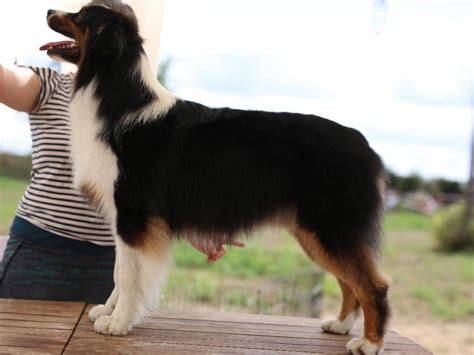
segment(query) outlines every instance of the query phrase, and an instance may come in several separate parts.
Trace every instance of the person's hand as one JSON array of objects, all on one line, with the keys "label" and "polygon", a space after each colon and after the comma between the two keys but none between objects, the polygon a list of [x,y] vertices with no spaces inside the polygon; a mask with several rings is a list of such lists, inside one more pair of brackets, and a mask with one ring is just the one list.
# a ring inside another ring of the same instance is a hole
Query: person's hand
[{"label": "person's hand", "polygon": [[232,241],[228,243],[221,244],[209,239],[204,239],[192,238],[188,241],[194,248],[206,255],[207,255],[208,259],[207,259],[209,263],[213,263],[222,257],[226,254],[226,250],[224,247],[225,244],[240,247],[245,247],[244,243],[237,241]]}]

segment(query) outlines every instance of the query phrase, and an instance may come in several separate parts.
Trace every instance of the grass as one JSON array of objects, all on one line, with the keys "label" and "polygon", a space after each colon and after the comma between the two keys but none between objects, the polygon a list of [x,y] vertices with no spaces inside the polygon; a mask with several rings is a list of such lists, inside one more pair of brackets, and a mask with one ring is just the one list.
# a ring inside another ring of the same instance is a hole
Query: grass
[{"label": "grass", "polygon": [[389,233],[387,240],[386,251],[382,267],[392,278],[391,297],[399,315],[409,316],[413,318],[424,317],[447,321],[470,319],[474,314],[474,259],[472,254],[466,253],[448,254],[435,251],[435,244],[431,233],[427,231],[412,231],[408,230]]},{"label": "grass", "polygon": [[[321,276],[319,269],[313,265],[287,233],[278,231],[264,233],[248,241],[245,248],[229,248],[227,255],[216,263],[208,265],[205,257],[185,243],[178,243],[173,250],[175,263],[166,287],[164,307],[194,307],[198,305],[209,307],[260,313],[298,315],[310,315],[311,294],[317,291],[314,287],[322,282],[325,306],[332,314],[337,312],[340,300],[340,291],[336,280],[330,275]],[[397,317],[404,318],[450,321],[457,320],[474,320],[474,256],[468,253],[445,254],[436,251],[431,231],[431,218],[408,211],[397,211],[387,215],[384,223],[385,235],[382,268],[392,279],[390,295]],[[7,234],[9,226],[27,182],[0,177],[0,234]]]},{"label": "grass", "polygon": [[22,195],[26,188],[28,181],[9,178],[0,176],[0,235],[7,235],[9,230],[10,225]]},{"label": "grass", "polygon": [[391,213],[386,216],[384,223],[384,228],[385,232],[399,231],[404,230],[408,230],[412,231],[416,230],[429,231],[431,230],[432,226],[431,218],[425,215],[405,210],[399,210],[395,213]]},{"label": "grass", "polygon": [[205,256],[193,249],[186,243],[178,243],[174,248],[173,253],[176,267],[172,269],[169,282],[165,293],[165,304],[187,303],[189,300],[207,304],[217,308],[240,309],[250,312],[288,314],[308,314],[310,304],[311,288],[317,284],[322,275],[320,270],[313,265],[287,233],[283,232],[277,232],[267,236],[260,235],[248,242],[245,248],[228,248],[228,252],[225,257],[213,264],[209,265],[206,260]]}]

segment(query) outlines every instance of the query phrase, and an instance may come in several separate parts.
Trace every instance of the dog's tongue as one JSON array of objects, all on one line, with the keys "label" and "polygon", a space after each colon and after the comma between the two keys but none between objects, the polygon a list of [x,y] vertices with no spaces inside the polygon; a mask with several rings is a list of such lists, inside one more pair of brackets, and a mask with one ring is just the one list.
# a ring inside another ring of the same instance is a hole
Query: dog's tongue
[{"label": "dog's tongue", "polygon": [[56,42],[50,42],[43,45],[38,49],[42,51],[47,50],[53,48],[58,48],[63,47],[63,48],[76,45],[75,44],[75,42],[71,41],[60,41]]}]

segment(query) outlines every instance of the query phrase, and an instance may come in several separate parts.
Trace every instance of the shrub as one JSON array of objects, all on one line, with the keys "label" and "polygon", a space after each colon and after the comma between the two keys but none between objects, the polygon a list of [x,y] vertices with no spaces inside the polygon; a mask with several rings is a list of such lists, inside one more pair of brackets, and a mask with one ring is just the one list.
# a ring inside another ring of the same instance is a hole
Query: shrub
[{"label": "shrub", "polygon": [[470,218],[466,229],[466,222],[467,214],[466,212],[467,204],[455,204],[457,205],[452,205],[438,212],[433,218],[434,236],[440,249],[447,251],[463,250],[467,249],[474,250],[474,220]]},{"label": "shrub", "polygon": [[31,156],[21,156],[5,153],[0,153],[0,175],[7,176],[19,179],[30,180],[31,176]]}]

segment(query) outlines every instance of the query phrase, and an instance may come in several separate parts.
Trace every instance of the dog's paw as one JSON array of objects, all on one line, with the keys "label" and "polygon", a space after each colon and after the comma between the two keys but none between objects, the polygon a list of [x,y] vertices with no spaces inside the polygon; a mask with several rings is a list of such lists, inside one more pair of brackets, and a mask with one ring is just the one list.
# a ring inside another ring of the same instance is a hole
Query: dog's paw
[{"label": "dog's paw", "polygon": [[365,338],[351,338],[346,345],[347,350],[353,354],[375,355],[383,353],[382,352],[382,348],[380,347],[376,344],[371,342]]},{"label": "dog's paw", "polygon": [[104,315],[96,320],[94,324],[94,328],[95,332],[108,335],[122,336],[126,335],[131,328],[131,325],[122,321],[118,320],[114,317],[109,315]]},{"label": "dog's paw", "polygon": [[323,330],[327,332],[339,334],[348,334],[352,328],[355,320],[354,316],[350,314],[351,315],[348,315],[344,321],[343,321],[336,319],[327,319],[323,321],[322,321],[320,325]]},{"label": "dog's paw", "polygon": [[88,316],[91,321],[94,322],[99,318],[103,316],[112,314],[114,308],[99,304],[90,309],[88,313]]}]

